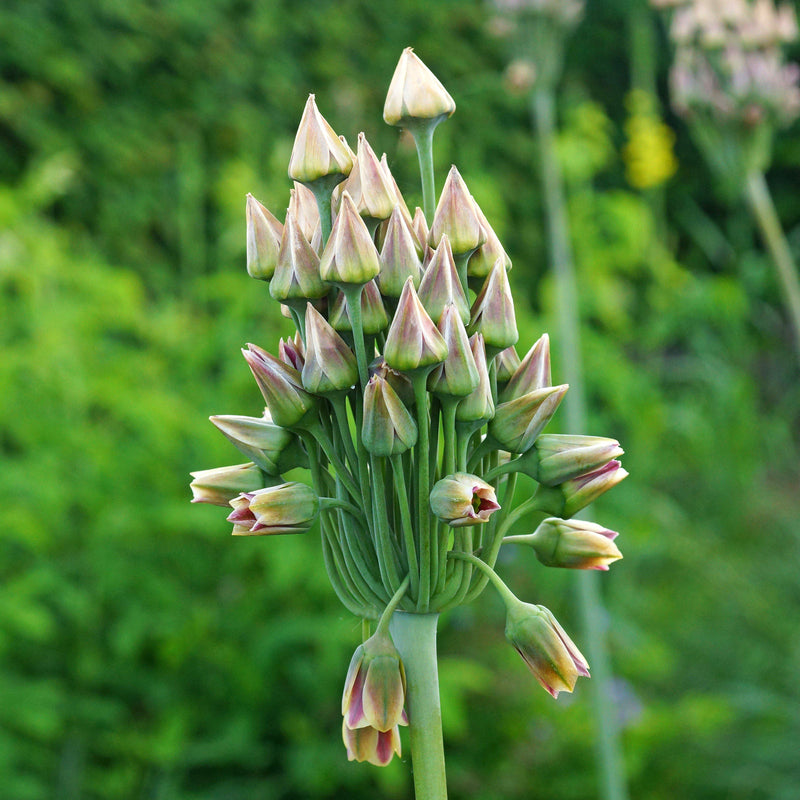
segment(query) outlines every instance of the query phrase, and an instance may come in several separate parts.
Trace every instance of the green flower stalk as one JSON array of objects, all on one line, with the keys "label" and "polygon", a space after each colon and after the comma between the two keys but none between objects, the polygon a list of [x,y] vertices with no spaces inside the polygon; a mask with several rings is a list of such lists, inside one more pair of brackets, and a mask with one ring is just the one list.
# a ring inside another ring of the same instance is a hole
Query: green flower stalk
[{"label": "green flower stalk", "polygon": [[[287,309],[296,331],[277,342],[278,357],[252,343],[242,350],[267,408],[262,416],[214,415],[211,421],[251,463],[192,473],[194,502],[226,506],[235,536],[301,533],[319,523],[323,561],[338,599],[358,618],[378,621],[374,634],[356,647],[342,694],[342,735],[348,759],[384,766],[402,751],[399,728],[407,725],[417,800],[445,800],[446,783],[435,635],[440,612],[480,596],[488,581],[503,583],[492,570],[504,541],[514,541],[512,526],[529,510],[564,517],[624,476],[616,457],[622,453],[616,440],[597,437],[559,437],[542,433],[568,387],[552,384],[546,334],[520,360],[514,348],[518,338],[506,253],[454,167],[437,204],[431,193],[429,163],[421,159],[426,211],[411,216],[383,158],[380,162],[361,133],[356,155],[319,115],[312,95],[306,105],[288,171],[295,182],[281,234],[266,210],[248,196],[248,271],[269,282],[269,295]],[[582,663],[574,646],[544,609],[510,600],[508,634],[551,694],[571,688]],[[385,110],[386,121],[411,129],[421,142],[455,109],[452,99],[408,48],[393,79]],[[598,551],[595,531],[552,520],[531,542],[545,564],[563,566],[600,565],[611,558],[610,550]],[[525,503],[512,507],[517,477],[535,482]],[[285,479],[287,469],[308,468],[310,483]],[[432,239],[437,245],[422,262],[423,249]],[[482,278],[477,296],[471,283]]]}]

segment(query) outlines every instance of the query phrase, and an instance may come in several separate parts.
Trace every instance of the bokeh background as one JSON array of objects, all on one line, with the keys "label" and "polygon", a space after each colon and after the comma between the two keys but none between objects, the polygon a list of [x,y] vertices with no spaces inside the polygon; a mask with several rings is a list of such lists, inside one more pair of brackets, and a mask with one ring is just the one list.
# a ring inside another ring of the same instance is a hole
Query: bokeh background
[{"label": "bokeh background", "polygon": [[[250,191],[282,218],[288,199],[287,159],[306,96],[315,91],[322,114],[352,142],[363,129],[378,154],[384,151],[412,206],[420,201],[415,153],[381,118],[384,95],[402,48],[411,44],[457,99],[457,113],[436,132],[437,185],[454,162],[513,258],[522,350],[555,324],[530,105],[487,4],[449,0],[399,0],[387,5],[356,0],[133,0],[13,1],[0,6],[0,793],[9,800],[410,798],[408,761],[381,769],[347,762],[340,736],[340,688],[361,628],[338,604],[323,572],[317,534],[271,540],[232,540],[221,509],[189,504],[188,472],[242,460],[205,418],[212,413],[259,414],[262,401],[238,348],[249,340],[271,349],[288,330],[263,286],[245,273],[244,196]],[[618,530],[624,557],[601,581],[630,793],[641,800],[793,800],[800,791],[800,536],[800,384],[792,337],[768,257],[744,205],[725,202],[667,99],[668,42],[662,24],[643,1],[592,0],[569,45],[558,100],[559,138],[578,273],[591,433],[620,438],[631,478],[596,504],[595,518]],[[488,593],[444,619],[439,643],[450,793],[477,800],[596,797],[589,696],[585,685],[554,703],[503,640],[503,607]],[[524,552],[500,568],[520,596],[551,608],[578,642],[574,575],[543,568]],[[768,177],[789,241],[800,252],[800,126],[780,135]],[[636,86],[657,96],[659,116],[672,132],[642,140],[631,92]],[[675,157],[670,179],[645,189],[641,171]]]}]

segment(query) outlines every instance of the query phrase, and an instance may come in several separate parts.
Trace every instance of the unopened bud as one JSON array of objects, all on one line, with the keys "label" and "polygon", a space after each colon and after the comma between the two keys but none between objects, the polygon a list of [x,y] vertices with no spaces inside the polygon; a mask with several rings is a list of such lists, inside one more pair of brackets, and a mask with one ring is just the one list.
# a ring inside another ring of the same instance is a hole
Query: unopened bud
[{"label": "unopened bud", "polygon": [[249,193],[246,199],[246,217],[247,225],[246,234],[247,272],[251,277],[262,280],[270,280],[274,273],[277,262],[283,230],[283,226],[274,215]]},{"label": "unopened bud", "polygon": [[364,392],[364,416],[361,436],[364,446],[372,455],[386,457],[401,454],[415,445],[418,437],[418,430],[414,419],[388,381],[377,373],[370,378]]},{"label": "unopened bud", "polygon": [[489,425],[489,434],[505,449],[513,453],[525,453],[533,446],[537,438],[555,412],[568,388],[567,384],[554,387],[548,387],[525,394],[518,398],[498,405],[493,419]]},{"label": "unopened bud", "polygon": [[443,235],[425,271],[418,289],[418,296],[432,320],[439,320],[447,304],[453,304],[463,323],[468,323],[470,316],[469,303],[459,278],[450,244],[447,236]]},{"label": "unopened bud", "polygon": [[221,506],[227,506],[231,500],[242,492],[253,491],[263,486],[263,474],[257,465],[253,463],[241,464],[197,471],[190,473],[193,479],[190,484],[193,495],[192,503],[205,503]]},{"label": "unopened bud", "polygon": [[360,216],[348,192],[344,192],[338,214],[320,261],[320,272],[322,280],[339,285],[355,285],[364,284],[376,277],[380,271],[379,255],[366,225]]},{"label": "unopened bud", "polygon": [[[374,335],[383,331],[388,327],[389,321],[380,293],[374,280],[364,284],[360,297],[362,330],[365,335]],[[330,311],[329,320],[332,327],[338,331],[352,331],[352,323],[348,301],[344,292],[340,292],[334,301]]]},{"label": "unopened bud", "polygon": [[455,109],[455,102],[439,81],[409,47],[404,50],[393,75],[386,98],[383,114],[384,121],[391,125],[405,127],[417,120],[441,120],[451,115]]},{"label": "unopened bud", "polygon": [[346,391],[358,381],[358,369],[355,356],[341,337],[316,309],[309,303],[306,307],[305,323],[306,335],[306,355],[301,375],[304,388],[313,394],[324,395]]},{"label": "unopened bud", "polygon": [[233,535],[265,535],[306,532],[312,525],[319,511],[319,500],[314,491],[303,483],[290,482],[241,494],[229,502],[233,509],[227,520],[234,523]]},{"label": "unopened bud", "polygon": [[513,301],[506,271],[502,260],[498,259],[473,304],[468,330],[471,334],[479,332],[483,335],[486,348],[496,353],[517,343],[518,337]]},{"label": "unopened bud", "polygon": [[482,336],[477,334],[469,338],[470,347],[477,368],[479,381],[478,385],[471,394],[464,398],[458,405],[456,411],[456,421],[463,423],[472,423],[487,422],[495,416],[495,408],[487,365],[486,354]]},{"label": "unopened bud", "polygon": [[436,247],[444,235],[448,236],[453,254],[460,256],[472,253],[486,241],[486,236],[476,212],[474,202],[460,174],[455,166],[451,166],[436,208],[429,235],[430,243]]},{"label": "unopened bud", "polygon": [[438,328],[447,345],[448,351],[446,359],[434,368],[428,378],[427,388],[431,393],[446,397],[465,397],[473,392],[479,384],[479,374],[464,325],[454,305],[450,303],[445,308],[440,320]]}]

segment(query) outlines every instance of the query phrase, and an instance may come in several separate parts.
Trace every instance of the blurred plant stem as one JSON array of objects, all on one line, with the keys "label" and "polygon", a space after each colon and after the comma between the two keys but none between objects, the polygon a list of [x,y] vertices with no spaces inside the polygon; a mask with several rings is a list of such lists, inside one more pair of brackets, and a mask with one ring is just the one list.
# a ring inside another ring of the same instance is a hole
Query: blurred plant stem
[{"label": "blurred plant stem", "polygon": [[748,174],[745,191],[746,197],[762,236],[769,251],[776,269],[784,301],[789,313],[794,335],[797,355],[800,361],[800,283],[798,279],[797,268],[774,206],[763,172],[759,170],[753,170]]},{"label": "blurred plant stem", "polygon": [[438,675],[436,641],[438,614],[424,614],[395,612],[391,618],[390,627],[391,636],[402,659],[406,677],[406,694],[415,796],[419,800],[446,800],[447,794]]},{"label": "blurred plant stem", "polygon": [[[541,177],[544,193],[546,219],[551,265],[556,284],[557,318],[562,367],[565,381],[571,387],[564,400],[567,432],[573,433],[583,429],[586,417],[581,363],[577,284],[570,243],[562,176],[555,144],[555,92],[549,87],[534,88],[532,102],[533,121],[539,140]],[[577,574],[578,601],[592,675],[591,685],[596,733],[596,754],[600,775],[600,796],[606,800],[626,800],[628,795],[623,770],[617,718],[612,700],[612,678],[605,634],[606,621],[595,573],[581,570]]]}]

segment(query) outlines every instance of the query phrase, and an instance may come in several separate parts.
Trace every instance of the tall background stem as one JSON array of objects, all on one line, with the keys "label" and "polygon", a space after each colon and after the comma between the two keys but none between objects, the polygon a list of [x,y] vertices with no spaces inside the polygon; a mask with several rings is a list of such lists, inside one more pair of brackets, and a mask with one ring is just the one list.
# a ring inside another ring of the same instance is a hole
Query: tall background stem
[{"label": "tall background stem", "polygon": [[[555,146],[555,104],[553,91],[546,87],[534,90],[532,108],[534,125],[539,139],[541,176],[545,198],[546,219],[551,264],[556,284],[557,312],[561,369],[570,389],[564,400],[567,433],[581,433],[587,426],[581,362],[577,284],[571,251],[562,176]],[[622,755],[617,718],[612,699],[612,677],[604,627],[605,615],[595,572],[579,570],[576,577],[578,589],[577,595],[587,653],[592,672],[591,688],[596,730],[596,755],[600,777],[600,796],[606,800],[627,800],[628,795],[622,765]]]},{"label": "tall background stem", "polygon": [[403,662],[407,681],[406,704],[408,714],[413,777],[416,800],[446,800],[447,796],[436,644],[438,614],[421,614],[394,612],[390,624],[390,633]]}]

